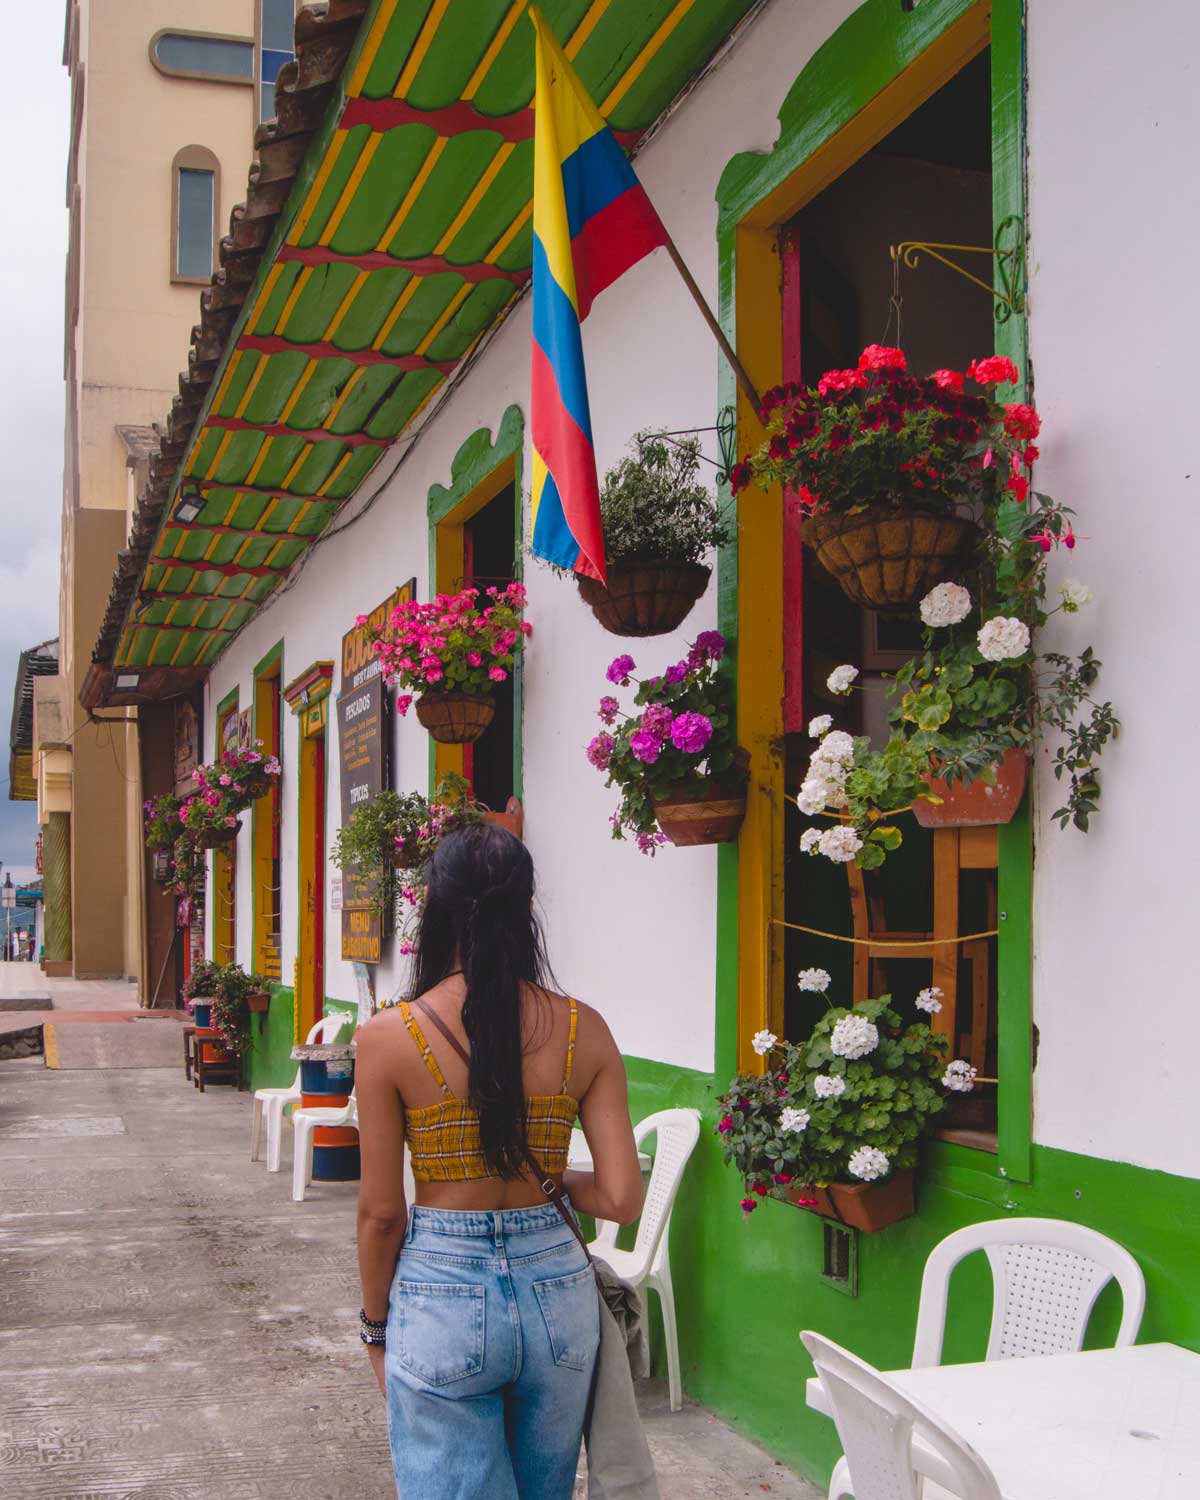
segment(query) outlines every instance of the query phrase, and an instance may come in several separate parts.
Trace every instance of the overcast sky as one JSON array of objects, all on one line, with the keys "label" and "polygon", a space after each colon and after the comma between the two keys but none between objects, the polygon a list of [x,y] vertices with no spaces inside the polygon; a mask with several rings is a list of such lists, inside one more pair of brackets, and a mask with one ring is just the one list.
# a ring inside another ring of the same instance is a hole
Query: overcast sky
[{"label": "overcast sky", "polygon": [[0,449],[4,454],[5,481],[0,489],[0,719],[6,751],[0,759],[0,862],[18,878],[32,872],[36,831],[34,804],[9,802],[7,743],[17,657],[24,648],[56,635],[63,448],[63,295],[67,229],[65,182],[69,116],[68,77],[62,65],[63,3],[43,0],[37,5],[15,7],[7,19],[5,43],[11,57],[21,62],[10,69],[0,96],[0,138],[7,142],[0,169],[8,212],[0,292]]}]

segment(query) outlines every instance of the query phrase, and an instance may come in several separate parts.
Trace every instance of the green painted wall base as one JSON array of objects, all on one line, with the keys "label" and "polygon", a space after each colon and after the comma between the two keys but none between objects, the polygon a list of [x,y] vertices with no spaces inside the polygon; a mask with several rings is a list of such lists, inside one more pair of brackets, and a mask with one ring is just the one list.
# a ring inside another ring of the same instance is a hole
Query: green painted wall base
[{"label": "green painted wall base", "polygon": [[[855,1299],[821,1280],[822,1226],[818,1217],[770,1200],[744,1221],[740,1210],[741,1184],[721,1160],[713,1097],[726,1080],[628,1057],[631,1110],[634,1120],[668,1106],[697,1107],[704,1116],[701,1136],[674,1210],[671,1243],[684,1384],[690,1394],[822,1487],[841,1451],[833,1425],[804,1406],[804,1382],[813,1369],[797,1337],[801,1329],[815,1328],[882,1368],[906,1367],[910,1361],[921,1275],[926,1255],[945,1235],[965,1224],[1013,1214],[1073,1219],[1107,1234],[1130,1250],[1147,1278],[1147,1306],[1139,1341],[1168,1340],[1200,1351],[1200,1181],[1035,1146],[1030,1184],[1012,1184],[999,1177],[994,1156],[934,1143],[920,1177],[917,1216],[878,1234],[858,1236],[859,1295]],[[991,1309],[990,1275],[981,1255],[956,1271],[952,1286],[945,1357],[948,1363],[983,1358]],[[1119,1297],[1111,1286],[1101,1297],[1088,1343],[1110,1343],[1119,1313]],[[654,1348],[656,1372],[663,1372],[660,1347]]]},{"label": "green painted wall base", "polygon": [[[295,1077],[296,1065],[290,1056],[294,1041],[294,991],[291,987],[272,986],[270,1006],[260,1033],[258,1016],[252,1017],[249,1056],[249,1088],[254,1089],[265,1087],[288,1087]],[[344,1010],[351,1019],[357,1019],[356,1004],[326,997],[325,1014]]]}]

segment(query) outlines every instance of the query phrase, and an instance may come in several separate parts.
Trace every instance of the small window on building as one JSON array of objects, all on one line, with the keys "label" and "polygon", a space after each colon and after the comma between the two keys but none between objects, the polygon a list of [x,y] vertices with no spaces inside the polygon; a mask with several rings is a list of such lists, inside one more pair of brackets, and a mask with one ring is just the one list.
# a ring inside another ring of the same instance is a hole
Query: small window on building
[{"label": "small window on building", "polygon": [[258,60],[257,75],[259,90],[259,121],[275,119],[275,85],[281,68],[294,58],[294,43],[296,8],[295,0],[258,0]]},{"label": "small window on building", "polygon": [[198,32],[164,30],[155,34],[150,43],[150,59],[157,70],[170,76],[252,85],[254,79],[254,43],[247,38]]},{"label": "small window on building", "polygon": [[178,176],[178,204],[176,274],[181,278],[209,280],[212,274],[214,195],[214,174],[208,170],[180,169]]}]

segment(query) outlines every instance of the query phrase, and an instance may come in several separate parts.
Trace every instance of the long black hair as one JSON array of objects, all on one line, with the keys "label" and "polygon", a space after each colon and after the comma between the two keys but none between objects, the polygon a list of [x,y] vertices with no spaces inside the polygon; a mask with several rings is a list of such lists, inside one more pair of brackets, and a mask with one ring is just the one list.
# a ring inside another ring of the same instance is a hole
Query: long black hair
[{"label": "long black hair", "polygon": [[509,1179],[528,1171],[522,1060],[522,986],[545,988],[549,974],[540,927],[533,911],[534,868],[525,844],[504,829],[486,823],[467,826],[441,839],[427,867],[425,903],[416,945],[413,994],[419,997],[460,967],[467,983],[461,1018],[470,1046],[468,1099],[479,1115],[482,1153],[490,1173]]}]

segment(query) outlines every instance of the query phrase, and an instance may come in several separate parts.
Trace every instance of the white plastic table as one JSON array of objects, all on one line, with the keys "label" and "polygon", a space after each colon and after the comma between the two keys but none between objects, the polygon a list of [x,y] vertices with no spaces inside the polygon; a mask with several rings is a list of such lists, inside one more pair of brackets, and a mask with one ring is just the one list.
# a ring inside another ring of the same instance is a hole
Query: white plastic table
[{"label": "white plastic table", "polygon": [[[572,1132],[569,1153],[568,1168],[576,1170],[587,1171],[593,1169],[593,1161],[582,1130],[575,1128]],[[639,1151],[639,1164],[643,1174],[650,1171],[652,1164],[649,1154]]]},{"label": "white plastic table", "polygon": [[[1200,1355],[1162,1342],[1128,1348],[887,1372],[898,1388],[925,1405],[973,1445],[993,1471],[1005,1500],[1195,1500],[1200,1494]],[[831,1417],[827,1392],[815,1376],[807,1381],[807,1405]]]}]

